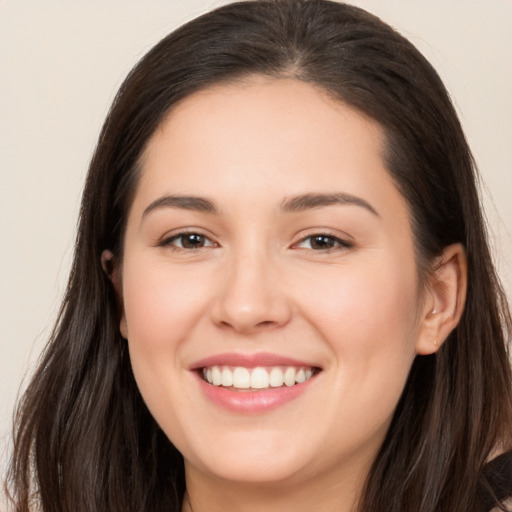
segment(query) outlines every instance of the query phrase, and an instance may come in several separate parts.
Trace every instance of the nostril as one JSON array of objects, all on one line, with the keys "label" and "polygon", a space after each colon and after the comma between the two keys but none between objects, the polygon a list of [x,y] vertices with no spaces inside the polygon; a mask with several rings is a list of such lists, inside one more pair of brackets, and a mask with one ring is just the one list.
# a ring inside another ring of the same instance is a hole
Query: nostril
[{"label": "nostril", "polygon": [[[263,329],[272,327],[278,325],[278,323],[274,321],[270,320],[265,320],[267,321],[262,321],[255,324],[253,328],[253,330]],[[233,324],[228,321],[222,321],[218,324],[224,328],[233,328],[237,329],[235,322],[233,322]]]}]

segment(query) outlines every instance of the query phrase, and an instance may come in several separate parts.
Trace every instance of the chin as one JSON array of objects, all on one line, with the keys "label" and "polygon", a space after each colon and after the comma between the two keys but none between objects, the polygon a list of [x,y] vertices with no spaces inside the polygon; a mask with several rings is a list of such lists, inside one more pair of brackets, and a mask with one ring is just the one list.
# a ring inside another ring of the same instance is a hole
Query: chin
[{"label": "chin", "polygon": [[210,464],[203,468],[217,478],[232,482],[259,485],[263,485],[282,484],[286,482],[293,482],[302,471],[299,469],[307,465],[301,463],[302,461],[280,457],[279,460],[270,460],[265,456],[253,457],[244,459],[236,454],[234,454],[223,458],[222,463]]},{"label": "chin", "polygon": [[300,442],[290,442],[290,436],[274,433],[263,437],[261,433],[242,433],[238,435],[232,433],[228,436],[216,436],[216,442],[210,442],[194,451],[190,457],[184,452],[186,466],[212,475],[218,478],[234,482],[260,484],[269,484],[281,482],[292,481],[308,467],[314,454],[306,452]]}]

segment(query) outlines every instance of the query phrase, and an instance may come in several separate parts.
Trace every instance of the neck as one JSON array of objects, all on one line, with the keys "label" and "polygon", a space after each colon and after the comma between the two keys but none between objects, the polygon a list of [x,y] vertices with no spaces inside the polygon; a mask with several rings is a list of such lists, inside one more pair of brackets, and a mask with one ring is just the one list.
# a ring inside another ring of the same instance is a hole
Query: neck
[{"label": "neck", "polygon": [[349,472],[332,471],[314,480],[305,479],[301,481],[297,479],[293,481],[265,483],[252,483],[227,481],[210,474],[206,474],[189,467],[186,472],[187,484],[187,494],[184,501],[182,512],[224,512],[228,510],[239,512],[281,512],[285,510],[292,510],[298,512],[357,512],[357,503],[368,471],[358,471],[353,469]]}]

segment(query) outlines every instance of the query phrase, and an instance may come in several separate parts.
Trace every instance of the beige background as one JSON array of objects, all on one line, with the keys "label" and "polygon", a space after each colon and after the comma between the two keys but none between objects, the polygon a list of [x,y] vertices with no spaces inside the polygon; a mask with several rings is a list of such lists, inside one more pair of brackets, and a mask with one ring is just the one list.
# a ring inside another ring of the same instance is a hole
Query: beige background
[{"label": "beige background", "polygon": [[[2,474],[8,442],[13,404],[23,377],[29,374],[52,326],[64,288],[69,267],[82,182],[101,124],[117,88],[128,71],[145,51],[176,26],[210,8],[227,2],[206,0],[83,0],[79,1],[21,0],[0,0],[0,391],[0,454]],[[512,72],[512,0],[353,0],[354,4],[367,8],[397,28],[414,42],[435,65],[454,98],[485,182],[484,199],[492,231],[497,262],[508,293],[512,295]]]}]

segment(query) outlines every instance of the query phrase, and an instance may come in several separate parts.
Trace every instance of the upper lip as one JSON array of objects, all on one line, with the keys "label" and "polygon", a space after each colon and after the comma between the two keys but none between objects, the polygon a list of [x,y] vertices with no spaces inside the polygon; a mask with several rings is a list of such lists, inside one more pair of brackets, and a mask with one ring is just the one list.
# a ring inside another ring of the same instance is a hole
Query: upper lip
[{"label": "upper lip", "polygon": [[233,353],[222,353],[207,357],[192,363],[188,369],[195,370],[206,367],[217,366],[225,365],[223,366],[245,367],[249,368],[269,366],[284,366],[307,367],[316,368],[319,366],[308,362],[289,357],[271,353],[262,353],[249,354]]}]

